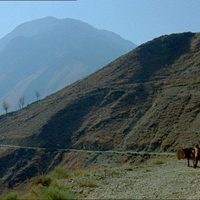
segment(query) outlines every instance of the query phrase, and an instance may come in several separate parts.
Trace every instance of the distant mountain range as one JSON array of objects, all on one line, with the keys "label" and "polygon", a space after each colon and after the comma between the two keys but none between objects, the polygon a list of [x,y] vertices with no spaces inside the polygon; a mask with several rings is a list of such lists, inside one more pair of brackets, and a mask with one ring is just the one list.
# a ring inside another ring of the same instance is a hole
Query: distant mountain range
[{"label": "distant mountain range", "polygon": [[88,24],[78,20],[72,19],[58,19],[51,17],[46,17],[46,18],[34,20],[20,25],[0,40],[0,102],[6,101],[11,105],[11,109],[14,110],[18,107],[17,102],[20,97],[24,95],[26,103],[29,103],[36,100],[35,92],[37,91],[42,98],[54,92],[75,81],[84,77],[100,68],[102,66],[110,62],[114,59],[134,48],[136,45],[129,41],[125,40],[118,35],[109,31],[97,29]]}]

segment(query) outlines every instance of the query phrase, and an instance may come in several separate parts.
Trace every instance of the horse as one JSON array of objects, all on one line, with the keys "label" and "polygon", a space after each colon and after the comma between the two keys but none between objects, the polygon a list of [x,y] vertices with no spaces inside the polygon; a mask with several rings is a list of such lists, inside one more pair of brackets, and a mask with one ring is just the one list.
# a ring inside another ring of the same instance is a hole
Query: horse
[{"label": "horse", "polygon": [[177,157],[179,160],[182,159],[187,159],[188,168],[190,165],[190,160],[193,160],[193,167],[196,168],[197,164],[198,161],[196,161],[195,156],[195,148],[191,148],[193,147],[189,148],[179,148],[177,152]]}]

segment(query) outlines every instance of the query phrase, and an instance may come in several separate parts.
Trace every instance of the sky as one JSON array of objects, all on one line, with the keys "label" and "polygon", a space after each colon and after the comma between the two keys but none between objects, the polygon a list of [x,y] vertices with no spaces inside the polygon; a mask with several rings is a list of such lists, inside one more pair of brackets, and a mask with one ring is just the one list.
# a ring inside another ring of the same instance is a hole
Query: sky
[{"label": "sky", "polygon": [[79,0],[75,1],[0,1],[0,38],[13,30],[18,25],[27,21],[48,16],[53,16],[59,18],[72,18],[79,19],[92,25],[97,28],[112,31],[133,42],[138,45],[159,36],[172,33],[189,31],[196,32],[200,32],[200,0]]}]

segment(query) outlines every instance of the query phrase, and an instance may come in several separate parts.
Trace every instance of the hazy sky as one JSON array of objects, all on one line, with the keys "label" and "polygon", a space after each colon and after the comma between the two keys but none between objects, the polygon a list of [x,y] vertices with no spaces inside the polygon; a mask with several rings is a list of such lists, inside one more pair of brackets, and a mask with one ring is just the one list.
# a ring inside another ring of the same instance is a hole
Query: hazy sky
[{"label": "hazy sky", "polygon": [[188,31],[199,32],[200,24],[200,0],[79,0],[71,2],[65,1],[23,1],[3,1],[5,2],[0,1],[0,37],[2,37],[6,34],[14,29],[18,25],[26,21],[47,16],[53,16],[59,18],[75,18],[86,22],[98,28],[110,30],[119,34],[123,37],[132,41],[137,44],[139,44],[161,35],[171,33]]}]

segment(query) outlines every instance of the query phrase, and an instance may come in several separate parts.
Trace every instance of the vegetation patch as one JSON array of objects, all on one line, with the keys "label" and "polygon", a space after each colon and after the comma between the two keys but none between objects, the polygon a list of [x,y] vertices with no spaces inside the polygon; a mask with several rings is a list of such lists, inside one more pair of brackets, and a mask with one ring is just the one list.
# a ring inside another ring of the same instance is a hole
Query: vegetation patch
[{"label": "vegetation patch", "polygon": [[80,187],[89,187],[94,188],[92,187],[97,187],[97,183],[95,179],[91,177],[83,177],[79,179],[78,178],[77,182]]},{"label": "vegetation patch", "polygon": [[3,200],[21,200],[21,199],[18,195],[18,194],[14,192],[11,192],[7,194],[3,197]]},{"label": "vegetation patch", "polygon": [[63,184],[58,182],[57,180],[53,180],[53,182],[48,186],[42,186],[41,188],[41,185],[35,186],[33,186],[29,192],[21,199],[34,200],[63,200],[74,199],[76,198],[74,193],[71,192],[67,186]]},{"label": "vegetation patch", "polygon": [[38,176],[34,182],[36,186],[37,185],[41,184],[43,186],[48,186],[52,183],[52,179],[50,177],[46,176]]},{"label": "vegetation patch", "polygon": [[76,199],[76,198],[75,194],[70,191],[69,186],[66,185],[60,181],[58,180],[61,178],[67,177],[66,176],[63,171],[57,169],[52,171],[53,172],[49,174],[45,176],[45,175],[40,176],[36,177],[32,184],[30,188],[27,188],[27,191],[23,193],[19,196],[17,193],[13,192],[6,194],[3,198],[3,200],[61,200]]},{"label": "vegetation patch", "polygon": [[119,176],[120,174],[121,173],[115,170],[112,170],[107,173],[108,175],[109,176],[114,177],[115,176]]},{"label": "vegetation patch", "polygon": [[47,187],[43,189],[42,190],[39,196],[39,200],[68,200],[75,199],[75,195],[71,192],[67,190],[63,187],[57,187],[54,185]]},{"label": "vegetation patch", "polygon": [[155,160],[154,163],[156,165],[160,165],[166,163],[162,160]]},{"label": "vegetation patch", "polygon": [[54,170],[49,173],[49,176],[53,178],[54,179],[67,179],[71,177],[72,175],[72,173],[68,173],[64,170],[62,168],[56,167]]}]

